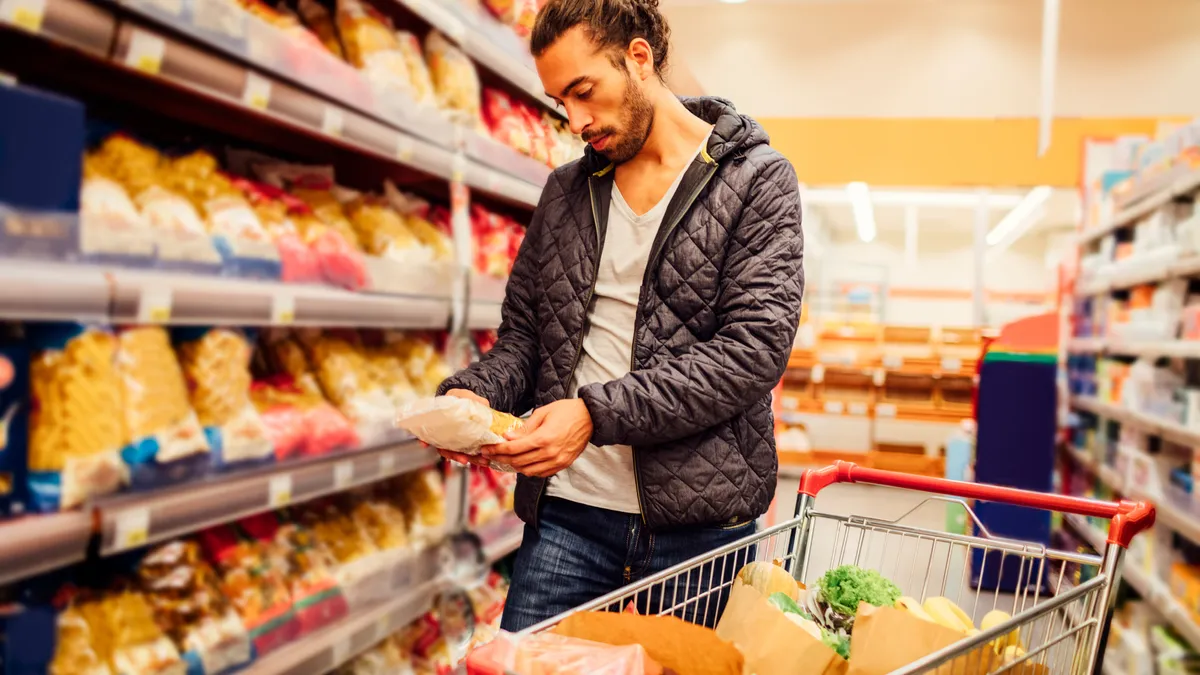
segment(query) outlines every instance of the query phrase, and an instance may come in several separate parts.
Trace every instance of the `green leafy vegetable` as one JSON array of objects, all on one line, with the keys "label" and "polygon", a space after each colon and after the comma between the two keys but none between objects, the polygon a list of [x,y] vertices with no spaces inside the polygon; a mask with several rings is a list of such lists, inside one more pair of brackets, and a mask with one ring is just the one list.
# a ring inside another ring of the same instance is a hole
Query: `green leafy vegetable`
[{"label": "green leafy vegetable", "polygon": [[857,611],[859,603],[863,602],[880,607],[892,607],[901,595],[900,589],[892,582],[875,571],[862,568],[855,565],[844,565],[827,572],[819,581],[820,591],[825,602],[836,611],[852,617]]},{"label": "green leafy vegetable", "polygon": [[776,608],[785,613],[797,614],[806,619],[811,620],[811,616],[802,608],[788,595],[782,592],[778,592],[771,594],[768,598],[768,602]]},{"label": "green leafy vegetable", "polygon": [[845,659],[849,659],[850,655],[850,639],[846,636],[822,630],[822,642],[836,652]]}]

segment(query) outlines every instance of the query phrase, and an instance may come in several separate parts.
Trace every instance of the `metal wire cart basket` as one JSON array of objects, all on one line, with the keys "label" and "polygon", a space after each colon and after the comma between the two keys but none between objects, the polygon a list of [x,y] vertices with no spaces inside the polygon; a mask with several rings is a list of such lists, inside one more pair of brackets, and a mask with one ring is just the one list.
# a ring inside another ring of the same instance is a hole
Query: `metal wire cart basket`
[{"label": "metal wire cart basket", "polygon": [[[1098,673],[1125,551],[1134,536],[1154,524],[1154,507],[1141,502],[1107,502],[869,469],[845,462],[803,474],[794,518],[638,582],[527,630],[528,634],[550,629],[572,612],[637,610],[646,614],[670,614],[714,628],[737,571],[753,560],[775,560],[810,588],[827,570],[848,563],[875,570],[893,580],[905,594],[923,602],[928,597],[945,596],[974,618],[998,608],[1012,615],[1009,620],[976,633],[893,672],[908,674],[936,672],[940,675],[996,673]],[[1051,549],[1042,545],[999,538],[988,532],[965,500],[978,500],[1110,520],[1108,543],[1100,556]],[[924,501],[900,516],[889,520],[817,511],[815,499],[821,490],[836,483],[859,483],[928,493]],[[974,523],[975,537],[908,525],[917,508],[931,500],[961,504]],[[1023,645],[1018,655],[1001,659],[992,647],[1000,639]],[[486,653],[468,660],[468,670],[477,673],[502,672],[488,666]],[[1072,584],[1078,570],[1087,581]],[[1001,592],[998,580],[1003,575],[1007,592]]]}]

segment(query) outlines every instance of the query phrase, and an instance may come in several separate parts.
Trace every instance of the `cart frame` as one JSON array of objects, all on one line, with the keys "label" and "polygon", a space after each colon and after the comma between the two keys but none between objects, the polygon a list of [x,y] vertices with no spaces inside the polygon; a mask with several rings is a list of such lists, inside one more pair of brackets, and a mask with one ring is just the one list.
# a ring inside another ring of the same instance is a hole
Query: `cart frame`
[{"label": "cart frame", "polygon": [[[957,590],[960,606],[969,598],[966,556],[980,558],[979,572],[968,580],[975,590],[969,613],[977,615],[989,599],[982,591],[989,560],[999,559],[995,590],[989,590],[993,609],[1001,608],[1001,578],[1017,563],[1010,618],[892,672],[907,675],[937,671],[938,675],[958,673],[1098,673],[1126,551],[1133,537],[1154,524],[1155,508],[1144,502],[1109,502],[871,469],[840,461],[825,468],[805,471],[801,476],[794,518],[641,580],[523,631],[522,636],[550,629],[571,614],[586,611],[620,611],[634,603],[643,614],[672,614],[714,628],[737,571],[748,562],[766,557],[782,565],[800,582],[814,574],[814,536],[822,523],[832,523],[835,531],[830,566],[851,562],[884,572],[890,564],[893,578],[907,591],[920,585],[919,600]],[[1044,546],[1000,538],[988,532],[965,500],[987,501],[1107,520],[1111,523],[1105,549],[1100,556],[1048,549]],[[823,513],[815,509],[817,495],[825,488],[837,483],[856,483],[933,493],[900,517],[890,520]],[[973,521],[979,536],[953,534],[907,525],[903,521],[930,500],[959,503]],[[1069,564],[1095,572],[1092,578],[1077,585],[1065,581]],[[992,646],[1010,643],[1015,638],[1026,651],[1003,658]],[[907,545],[914,545],[906,582],[899,581]],[[952,564],[962,565],[958,589],[950,585]],[[916,565],[927,545],[930,563],[922,572]],[[1051,565],[1060,565],[1056,582],[1043,599],[1043,590],[1054,577]],[[939,585],[936,565],[942,545],[945,553]]]}]

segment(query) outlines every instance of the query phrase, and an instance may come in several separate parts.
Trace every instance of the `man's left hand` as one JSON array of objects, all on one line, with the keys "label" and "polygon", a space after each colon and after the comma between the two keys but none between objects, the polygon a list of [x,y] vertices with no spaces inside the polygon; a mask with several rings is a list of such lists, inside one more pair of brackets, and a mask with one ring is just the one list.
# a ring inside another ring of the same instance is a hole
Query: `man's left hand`
[{"label": "man's left hand", "polygon": [[571,465],[587,446],[593,431],[592,421],[586,405],[580,399],[565,399],[537,408],[525,422],[523,429],[506,435],[507,442],[481,448],[485,457],[511,466],[520,473],[528,476],[546,478],[554,475]]}]

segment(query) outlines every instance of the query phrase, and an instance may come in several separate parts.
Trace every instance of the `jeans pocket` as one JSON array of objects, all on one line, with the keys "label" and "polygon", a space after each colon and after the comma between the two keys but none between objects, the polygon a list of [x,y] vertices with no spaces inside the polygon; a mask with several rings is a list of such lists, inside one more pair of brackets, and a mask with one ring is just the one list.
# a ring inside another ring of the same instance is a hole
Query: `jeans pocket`
[{"label": "jeans pocket", "polygon": [[717,526],[714,528],[719,530],[728,532],[733,531],[737,531],[752,525],[756,522],[753,518],[748,520],[744,520],[736,521]]}]

